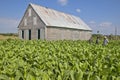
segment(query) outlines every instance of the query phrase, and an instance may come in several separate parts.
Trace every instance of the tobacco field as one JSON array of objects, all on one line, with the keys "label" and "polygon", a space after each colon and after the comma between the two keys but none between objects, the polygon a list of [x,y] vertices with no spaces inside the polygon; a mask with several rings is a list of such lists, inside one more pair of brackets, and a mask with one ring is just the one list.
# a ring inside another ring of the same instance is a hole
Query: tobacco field
[{"label": "tobacco field", "polygon": [[0,43],[0,80],[120,80],[120,41],[110,41],[108,45],[104,46],[102,44],[96,45],[98,44],[90,44],[86,41],[73,41],[69,40],[53,41],[32,40],[28,41],[20,40],[15,40],[9,39],[7,40],[1,40]]}]

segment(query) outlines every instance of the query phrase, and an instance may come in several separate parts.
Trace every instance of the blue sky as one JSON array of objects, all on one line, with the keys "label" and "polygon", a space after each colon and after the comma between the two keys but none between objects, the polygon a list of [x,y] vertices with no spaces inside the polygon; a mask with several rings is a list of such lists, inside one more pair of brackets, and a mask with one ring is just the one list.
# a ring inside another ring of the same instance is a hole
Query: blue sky
[{"label": "blue sky", "polygon": [[60,11],[64,12],[65,13],[71,14],[79,17],[93,29],[93,33],[97,33],[98,29],[101,34],[115,34],[115,26],[117,29],[117,34],[119,34],[120,36],[120,0],[1,0],[0,3],[0,33],[17,33],[17,27],[19,23],[22,18],[25,11],[29,3],[32,3],[47,7]]}]

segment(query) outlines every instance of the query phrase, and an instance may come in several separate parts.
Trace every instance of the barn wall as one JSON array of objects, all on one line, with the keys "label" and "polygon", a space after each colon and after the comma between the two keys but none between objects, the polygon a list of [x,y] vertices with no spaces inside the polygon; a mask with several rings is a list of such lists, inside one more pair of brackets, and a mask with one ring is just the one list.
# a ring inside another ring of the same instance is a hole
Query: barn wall
[{"label": "barn wall", "polygon": [[[18,29],[19,33],[18,31],[20,40],[21,38],[21,30],[24,30],[24,34],[25,38],[23,39],[28,40],[29,39],[28,36],[28,30],[31,29],[31,39],[38,39],[38,29],[40,29],[40,38],[43,39],[45,38],[45,25],[42,21],[34,11],[33,8],[30,7],[32,6],[29,6],[26,11],[24,15],[22,20],[21,21],[19,25],[19,31]],[[37,17],[37,23],[35,26],[33,22],[34,19],[32,18]],[[29,16],[29,9],[31,9],[31,15],[32,16]],[[24,25],[25,18],[27,21],[27,25]]]},{"label": "barn wall", "polygon": [[49,27],[47,29],[47,38],[45,39],[50,40],[65,40],[63,39],[68,40],[86,40],[90,39],[91,35],[92,32],[90,31],[77,30],[73,29],[57,28]]}]

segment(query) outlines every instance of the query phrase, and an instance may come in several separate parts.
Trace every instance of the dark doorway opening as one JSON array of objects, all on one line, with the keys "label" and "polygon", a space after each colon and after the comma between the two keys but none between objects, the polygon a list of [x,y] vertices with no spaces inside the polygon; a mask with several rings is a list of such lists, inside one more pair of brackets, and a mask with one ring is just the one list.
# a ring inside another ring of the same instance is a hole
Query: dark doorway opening
[{"label": "dark doorway opening", "polygon": [[24,39],[24,30],[22,30],[22,39]]},{"label": "dark doorway opening", "polygon": [[38,29],[38,39],[40,39],[40,29]]},{"label": "dark doorway opening", "polygon": [[31,40],[31,30],[29,30],[29,40]]}]

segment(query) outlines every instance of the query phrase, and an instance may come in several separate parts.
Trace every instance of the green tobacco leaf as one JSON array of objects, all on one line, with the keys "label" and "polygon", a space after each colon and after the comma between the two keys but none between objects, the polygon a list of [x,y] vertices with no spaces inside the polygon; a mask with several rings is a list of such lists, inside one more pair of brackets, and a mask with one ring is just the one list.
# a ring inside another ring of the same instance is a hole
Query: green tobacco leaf
[{"label": "green tobacco leaf", "polygon": [[77,72],[74,74],[75,78],[75,80],[82,80],[83,78],[83,73],[80,68],[79,72]]},{"label": "green tobacco leaf", "polygon": [[57,80],[62,80],[62,78],[59,74]]},{"label": "green tobacco leaf", "polygon": [[42,80],[49,80],[49,75],[48,77],[47,73],[43,73],[42,78]]},{"label": "green tobacco leaf", "polygon": [[9,80],[9,77],[5,75],[0,74],[2,75],[0,75],[0,80]]},{"label": "green tobacco leaf", "polygon": [[28,73],[26,79],[27,80],[36,80],[36,77]]},{"label": "green tobacco leaf", "polygon": [[78,40],[77,41],[67,40],[49,41],[43,40],[14,40],[8,39],[10,40],[5,40],[1,41],[0,39],[0,80],[7,80],[11,79],[18,80],[64,80],[100,80],[98,79],[104,80],[111,79],[116,80],[120,80],[119,74],[120,72],[120,45],[120,41],[110,41],[109,45],[105,46],[100,45],[102,44],[97,45],[93,43],[94,44],[90,44],[86,41],[82,41]]},{"label": "green tobacco leaf", "polygon": [[71,80],[75,80],[74,73],[73,69],[70,73],[71,79]]},{"label": "green tobacco leaf", "polygon": [[18,69],[16,72],[15,80],[18,80],[23,79],[23,75]]}]

